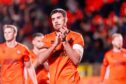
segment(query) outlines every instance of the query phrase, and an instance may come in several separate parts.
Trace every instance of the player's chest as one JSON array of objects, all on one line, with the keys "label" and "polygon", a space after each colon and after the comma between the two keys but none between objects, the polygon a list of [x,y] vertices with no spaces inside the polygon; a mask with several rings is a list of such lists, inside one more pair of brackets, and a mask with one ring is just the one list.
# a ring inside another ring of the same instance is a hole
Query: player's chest
[{"label": "player's chest", "polygon": [[13,59],[18,60],[22,59],[23,55],[21,50],[16,48],[4,48],[2,51],[2,58],[5,59]]},{"label": "player's chest", "polygon": [[126,66],[126,53],[113,53],[109,59],[110,64],[117,64],[115,65],[119,64],[123,64],[124,65],[125,64]]}]

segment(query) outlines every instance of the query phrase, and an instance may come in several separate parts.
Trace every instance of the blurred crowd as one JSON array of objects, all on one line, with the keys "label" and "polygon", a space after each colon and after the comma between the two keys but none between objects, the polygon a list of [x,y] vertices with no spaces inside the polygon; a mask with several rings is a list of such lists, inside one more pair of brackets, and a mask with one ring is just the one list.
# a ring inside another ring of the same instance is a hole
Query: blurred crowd
[{"label": "blurred crowd", "polygon": [[[31,45],[32,35],[37,32],[42,32],[40,33],[47,34],[54,30],[53,29],[50,19],[50,12],[55,8],[62,8],[66,10],[68,15],[68,26],[71,30],[75,31],[80,32],[85,40],[85,52],[83,57],[82,62],[87,62],[91,63],[102,62],[102,60],[106,51],[111,48],[111,35],[116,32],[118,32],[122,34],[124,38],[124,44],[126,44],[126,1],[124,0],[0,0],[0,42],[4,42],[3,36],[3,32],[1,30],[3,25],[6,24],[14,24],[18,27],[19,31],[17,40],[22,43],[27,45],[30,49]],[[123,46],[126,48],[126,45]]]}]

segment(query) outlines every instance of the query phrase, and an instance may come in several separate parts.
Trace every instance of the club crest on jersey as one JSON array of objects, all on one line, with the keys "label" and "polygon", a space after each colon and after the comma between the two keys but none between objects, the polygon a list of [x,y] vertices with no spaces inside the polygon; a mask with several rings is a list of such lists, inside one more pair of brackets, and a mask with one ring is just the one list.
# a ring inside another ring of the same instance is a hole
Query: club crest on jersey
[{"label": "club crest on jersey", "polygon": [[17,54],[21,54],[21,51],[19,50],[17,50]]}]

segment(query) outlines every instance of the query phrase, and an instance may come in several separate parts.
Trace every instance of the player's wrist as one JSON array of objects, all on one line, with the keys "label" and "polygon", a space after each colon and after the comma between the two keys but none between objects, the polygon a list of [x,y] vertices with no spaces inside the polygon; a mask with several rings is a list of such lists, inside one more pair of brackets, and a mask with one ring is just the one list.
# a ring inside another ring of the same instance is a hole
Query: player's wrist
[{"label": "player's wrist", "polygon": [[68,34],[70,31],[71,30],[66,30],[65,34],[64,32],[64,37],[62,38],[62,42],[68,42],[66,38]]},{"label": "player's wrist", "polygon": [[57,45],[57,43],[54,43],[52,46],[54,49]]},{"label": "player's wrist", "polygon": [[61,41],[64,42],[66,42],[66,36],[64,36]]}]

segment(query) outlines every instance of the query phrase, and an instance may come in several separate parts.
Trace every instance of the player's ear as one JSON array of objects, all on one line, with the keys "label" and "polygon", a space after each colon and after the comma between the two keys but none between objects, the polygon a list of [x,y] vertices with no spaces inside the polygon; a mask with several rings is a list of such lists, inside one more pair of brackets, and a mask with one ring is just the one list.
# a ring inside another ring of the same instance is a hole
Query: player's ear
[{"label": "player's ear", "polygon": [[68,19],[69,18],[65,17],[65,21],[67,24]]},{"label": "player's ear", "polygon": [[34,38],[32,41],[32,44],[35,44]]},{"label": "player's ear", "polygon": [[16,39],[17,34],[15,31],[14,36]]},{"label": "player's ear", "polygon": [[114,44],[114,40],[112,40],[112,46]]}]

